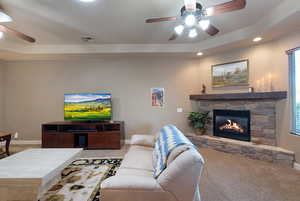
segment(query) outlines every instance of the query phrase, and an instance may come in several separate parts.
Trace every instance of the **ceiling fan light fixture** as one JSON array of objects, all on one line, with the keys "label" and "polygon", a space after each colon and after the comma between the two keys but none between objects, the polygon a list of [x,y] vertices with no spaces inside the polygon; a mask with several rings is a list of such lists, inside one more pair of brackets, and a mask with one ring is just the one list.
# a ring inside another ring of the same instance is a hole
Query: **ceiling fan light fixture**
[{"label": "ceiling fan light fixture", "polygon": [[196,17],[194,15],[190,14],[186,16],[188,17],[185,18],[185,24],[188,26],[193,26],[194,25],[196,21]]},{"label": "ceiling fan light fixture", "polygon": [[196,30],[197,29],[191,29],[189,32],[189,37],[191,38],[195,38],[198,34]]},{"label": "ceiling fan light fixture", "polygon": [[209,20],[201,20],[199,23],[199,25],[204,31],[207,30],[208,26],[209,28],[210,22]]},{"label": "ceiling fan light fixture", "polygon": [[3,23],[9,22],[13,21],[12,18],[1,10],[0,11],[0,22]]},{"label": "ceiling fan light fixture", "polygon": [[208,8],[206,10],[206,15],[208,16],[212,16],[214,13],[214,8],[212,7]]},{"label": "ceiling fan light fixture", "polygon": [[179,25],[174,28],[174,29],[177,35],[181,35],[184,29],[184,26],[183,25]]},{"label": "ceiling fan light fixture", "polygon": [[261,37],[257,37],[253,39],[253,42],[258,42],[264,39]]},{"label": "ceiling fan light fixture", "polygon": [[200,56],[204,55],[203,54],[202,52],[199,52],[195,55]]},{"label": "ceiling fan light fixture", "polygon": [[192,11],[196,10],[196,0],[184,0],[185,7],[187,11]]}]

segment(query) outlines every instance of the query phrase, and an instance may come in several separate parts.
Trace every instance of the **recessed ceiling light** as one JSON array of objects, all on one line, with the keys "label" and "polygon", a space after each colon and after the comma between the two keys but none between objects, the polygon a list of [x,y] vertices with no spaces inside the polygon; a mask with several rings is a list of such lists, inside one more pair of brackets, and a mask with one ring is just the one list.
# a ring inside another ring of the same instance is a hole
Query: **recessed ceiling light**
[{"label": "recessed ceiling light", "polygon": [[202,56],[204,54],[202,52],[198,52],[197,55],[198,56]]},{"label": "recessed ceiling light", "polygon": [[0,32],[0,39],[2,39],[4,35],[4,33],[2,32]]},{"label": "recessed ceiling light", "polygon": [[91,2],[96,1],[94,0],[79,0],[79,1],[88,3]]},{"label": "recessed ceiling light", "polygon": [[258,42],[262,40],[264,38],[260,37],[257,37],[253,39],[253,42]]},{"label": "recessed ceiling light", "polygon": [[88,42],[86,43],[90,42],[94,42],[95,40],[95,38],[91,36],[85,36],[81,37],[81,38],[83,42]]}]

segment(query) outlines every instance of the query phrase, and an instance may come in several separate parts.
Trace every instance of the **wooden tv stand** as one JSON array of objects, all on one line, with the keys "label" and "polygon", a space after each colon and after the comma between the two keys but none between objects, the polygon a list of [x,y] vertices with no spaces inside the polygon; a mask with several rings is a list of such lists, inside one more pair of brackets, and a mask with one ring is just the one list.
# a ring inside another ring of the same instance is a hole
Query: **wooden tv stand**
[{"label": "wooden tv stand", "polygon": [[55,122],[47,123],[42,125],[42,148],[74,148],[97,149],[120,149],[124,141],[124,122],[119,121],[109,122],[95,122],[73,121],[64,121],[60,122]]}]

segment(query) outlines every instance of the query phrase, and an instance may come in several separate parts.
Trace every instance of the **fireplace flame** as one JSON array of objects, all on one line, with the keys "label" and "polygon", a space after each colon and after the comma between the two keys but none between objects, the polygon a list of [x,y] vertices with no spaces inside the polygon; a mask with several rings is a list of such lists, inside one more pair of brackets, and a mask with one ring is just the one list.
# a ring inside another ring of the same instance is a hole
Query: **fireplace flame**
[{"label": "fireplace flame", "polygon": [[237,131],[237,132],[244,133],[244,129],[237,123],[231,120],[227,120],[228,124],[223,125],[219,127],[220,130],[224,130],[227,129]]}]

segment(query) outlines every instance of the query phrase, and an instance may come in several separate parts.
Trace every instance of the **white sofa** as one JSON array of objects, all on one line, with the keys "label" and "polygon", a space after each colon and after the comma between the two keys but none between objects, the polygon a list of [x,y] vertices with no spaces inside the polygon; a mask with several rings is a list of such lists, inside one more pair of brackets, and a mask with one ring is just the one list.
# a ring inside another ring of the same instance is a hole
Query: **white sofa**
[{"label": "white sofa", "polygon": [[156,155],[154,152],[155,137],[146,135],[134,135],[131,140],[131,145],[129,150],[125,156],[118,171],[115,176],[109,178],[102,182],[101,187],[101,201],[201,201],[199,190],[199,183],[204,161],[202,157],[198,151],[192,148],[185,146],[180,146],[174,149],[169,156],[166,169],[161,173],[157,179],[153,178],[154,164],[156,164]]}]

